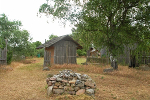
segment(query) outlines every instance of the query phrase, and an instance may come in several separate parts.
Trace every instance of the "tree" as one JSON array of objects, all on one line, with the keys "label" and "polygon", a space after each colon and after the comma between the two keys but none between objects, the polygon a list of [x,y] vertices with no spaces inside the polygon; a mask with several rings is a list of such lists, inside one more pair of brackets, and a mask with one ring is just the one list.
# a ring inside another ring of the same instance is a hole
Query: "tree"
[{"label": "tree", "polygon": [[[92,0],[84,1],[83,3],[78,0],[74,2],[73,0],[72,1],[68,0],[55,0],[53,4],[55,5],[44,4],[40,7],[39,12],[49,14],[54,16],[60,18],[74,22],[74,23],[76,27],[76,33],[83,41],[87,41],[88,42],[84,42],[88,45],[90,41],[92,43],[97,47],[107,47],[108,52],[113,56],[116,56],[123,53],[124,47],[125,45],[128,46],[132,45],[136,43],[138,44],[138,50],[145,48],[149,49],[150,47],[149,43],[150,39],[150,16],[148,12],[150,11],[150,7],[149,2],[148,0],[99,0]],[[75,13],[74,9],[76,9]]]},{"label": "tree", "polygon": [[32,43],[36,46],[35,47],[34,49],[35,49],[35,55],[36,57],[39,53],[40,55],[40,56],[44,57],[44,49],[37,49],[39,50],[36,49],[35,48],[37,47],[42,44],[40,41],[37,41]]},{"label": "tree", "polygon": [[22,25],[20,21],[12,21],[8,20],[8,18],[5,14],[1,14],[0,17],[0,40],[2,41],[0,45],[0,47],[4,47],[5,46],[4,39],[7,39],[8,41],[8,50],[12,52],[13,52],[14,55],[22,55],[27,56],[29,52],[28,51],[28,47],[31,42],[32,38],[30,36],[29,32],[26,30],[20,30],[20,26]]},{"label": "tree", "polygon": [[52,34],[49,36],[49,40],[51,40],[51,39],[59,36]]}]

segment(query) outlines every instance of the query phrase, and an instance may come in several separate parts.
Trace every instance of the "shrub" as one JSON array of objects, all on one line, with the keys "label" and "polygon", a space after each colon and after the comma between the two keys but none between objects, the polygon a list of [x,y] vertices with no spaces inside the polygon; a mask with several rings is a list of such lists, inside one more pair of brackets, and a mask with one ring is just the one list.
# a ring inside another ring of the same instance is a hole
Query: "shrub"
[{"label": "shrub", "polygon": [[83,50],[78,49],[77,52],[78,55],[81,56],[85,56],[86,54],[87,53]]},{"label": "shrub", "polygon": [[12,51],[8,51],[7,54],[7,64],[11,64],[12,58]]}]

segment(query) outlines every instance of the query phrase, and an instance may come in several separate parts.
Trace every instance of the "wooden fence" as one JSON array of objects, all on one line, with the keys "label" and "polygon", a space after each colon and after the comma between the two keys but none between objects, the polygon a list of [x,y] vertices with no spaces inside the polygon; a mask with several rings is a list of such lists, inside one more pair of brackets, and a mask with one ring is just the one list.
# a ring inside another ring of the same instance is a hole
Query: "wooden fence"
[{"label": "wooden fence", "polygon": [[7,63],[7,49],[5,48],[2,50],[0,47],[0,65],[6,65]]},{"label": "wooden fence", "polygon": [[[133,62],[133,60],[130,56],[129,54],[125,54],[117,57],[117,60],[118,64],[129,66],[132,64],[130,63],[134,63],[136,67],[137,66],[141,64],[146,64],[150,63],[150,53],[148,54],[147,54],[144,56],[140,56],[136,58],[135,57],[135,62]],[[88,63],[95,64],[100,64],[101,63],[106,64],[110,64],[110,63],[109,59],[110,61],[109,57],[100,58],[96,57],[88,57],[87,60]]]},{"label": "wooden fence", "polygon": [[7,65],[7,39],[5,39],[6,47],[3,49],[0,48],[0,65]]}]

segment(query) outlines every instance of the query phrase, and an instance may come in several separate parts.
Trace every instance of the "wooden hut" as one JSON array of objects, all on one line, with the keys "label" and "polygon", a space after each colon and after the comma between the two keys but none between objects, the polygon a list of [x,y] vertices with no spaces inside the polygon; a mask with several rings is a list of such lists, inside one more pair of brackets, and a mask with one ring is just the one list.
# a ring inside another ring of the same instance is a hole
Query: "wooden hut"
[{"label": "wooden hut", "polygon": [[36,48],[37,49],[45,48],[43,49],[45,49],[44,58],[44,66],[55,64],[65,64],[63,63],[72,64],[76,64],[76,50],[78,49],[82,49],[82,46],[72,39],[70,36],[66,35],[64,36],[62,36],[54,38],[50,40]]}]

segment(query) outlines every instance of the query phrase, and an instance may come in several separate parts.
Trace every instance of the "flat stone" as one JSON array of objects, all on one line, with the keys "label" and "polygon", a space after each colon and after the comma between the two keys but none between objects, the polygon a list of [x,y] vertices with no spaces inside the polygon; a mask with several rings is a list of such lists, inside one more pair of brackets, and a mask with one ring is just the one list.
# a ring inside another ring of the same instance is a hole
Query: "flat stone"
[{"label": "flat stone", "polygon": [[96,88],[96,84],[94,82],[90,81],[86,81],[85,84],[87,86],[92,88]]},{"label": "flat stone", "polygon": [[115,70],[112,68],[106,68],[108,69],[104,69],[103,72],[113,72]]},{"label": "flat stone", "polygon": [[46,70],[44,71],[48,71],[51,70],[47,67],[43,67],[43,71]]},{"label": "flat stone", "polygon": [[56,81],[52,81],[51,80],[52,84],[56,83]]},{"label": "flat stone", "polygon": [[56,82],[55,85],[56,86],[60,86],[62,84],[60,82]]},{"label": "flat stone", "polygon": [[64,90],[67,91],[73,91],[75,89],[73,88],[68,86],[64,86]]},{"label": "flat stone", "polygon": [[50,80],[52,81],[56,81],[56,78],[55,77],[51,77]]},{"label": "flat stone", "polygon": [[47,89],[47,95],[50,96],[48,95],[52,94],[52,92],[53,86],[49,86]]},{"label": "flat stone", "polygon": [[76,82],[76,80],[72,80],[68,82],[71,84],[75,84]]},{"label": "flat stone", "polygon": [[67,83],[69,82],[66,80],[62,80],[62,82]]},{"label": "flat stone", "polygon": [[64,93],[64,89],[53,89],[53,93],[56,94],[60,94]]},{"label": "flat stone", "polygon": [[81,80],[81,74],[79,73],[74,73],[77,75],[77,79]]},{"label": "flat stone", "polygon": [[57,78],[56,81],[61,82],[62,82],[62,78]]},{"label": "flat stone", "polygon": [[87,89],[86,92],[88,94],[94,94],[94,89]]},{"label": "flat stone", "polygon": [[50,80],[48,83],[48,86],[52,86],[52,82]]},{"label": "flat stone", "polygon": [[74,91],[66,91],[64,92],[71,95],[75,95],[77,93]]},{"label": "flat stone", "polygon": [[58,89],[60,87],[57,86],[53,86],[53,89]]},{"label": "flat stone", "polygon": [[81,89],[77,91],[76,94],[76,95],[80,95],[85,93],[85,89]]},{"label": "flat stone", "polygon": [[61,76],[59,75],[53,75],[53,77],[58,78]]},{"label": "flat stone", "polygon": [[88,75],[84,74],[80,77],[83,78],[87,79],[88,77]]},{"label": "flat stone", "polygon": [[61,84],[59,87],[60,88],[62,88],[60,89],[64,88]]},{"label": "flat stone", "polygon": [[47,67],[43,67],[43,71],[46,70],[44,71],[48,71],[51,70]]}]

